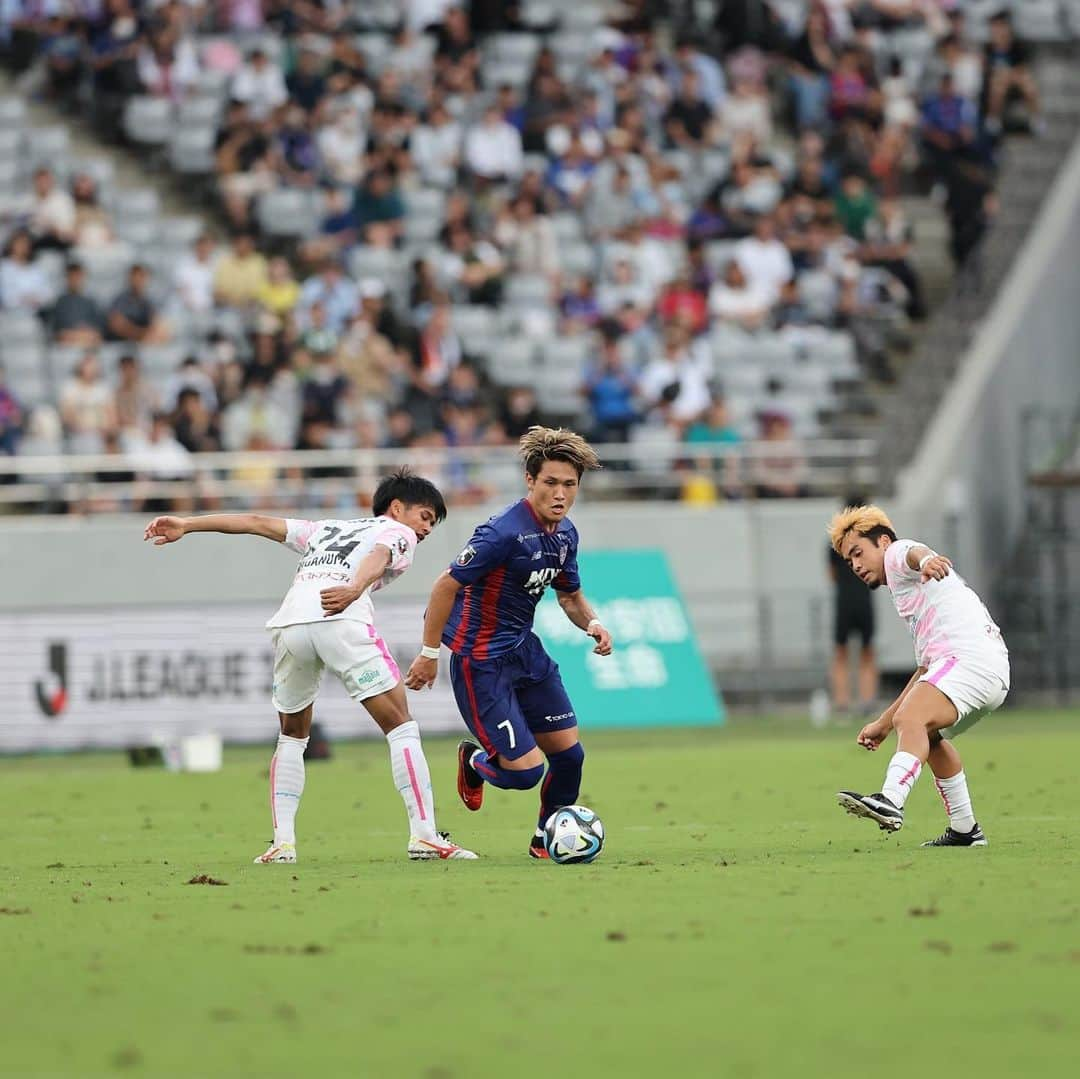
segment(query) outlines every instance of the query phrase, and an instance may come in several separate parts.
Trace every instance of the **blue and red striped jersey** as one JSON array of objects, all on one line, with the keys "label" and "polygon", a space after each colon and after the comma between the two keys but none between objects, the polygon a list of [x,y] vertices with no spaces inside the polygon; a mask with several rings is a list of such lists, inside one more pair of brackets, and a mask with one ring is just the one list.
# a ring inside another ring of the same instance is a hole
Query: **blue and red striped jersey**
[{"label": "blue and red striped jersey", "polygon": [[578,532],[568,519],[561,520],[554,531],[548,531],[524,498],[477,527],[468,543],[448,569],[451,576],[464,586],[458,593],[441,639],[454,653],[479,660],[504,654],[516,648],[532,630],[536,606],[549,585],[562,592],[576,592],[580,587],[577,559]]}]

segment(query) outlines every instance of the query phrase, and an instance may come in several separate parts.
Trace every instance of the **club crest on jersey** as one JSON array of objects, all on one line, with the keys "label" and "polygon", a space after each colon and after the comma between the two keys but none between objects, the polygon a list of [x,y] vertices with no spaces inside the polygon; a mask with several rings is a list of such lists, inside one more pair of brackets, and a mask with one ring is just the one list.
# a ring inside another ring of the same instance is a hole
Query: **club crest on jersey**
[{"label": "club crest on jersey", "polygon": [[403,536],[399,536],[396,541],[396,544],[399,554],[403,555],[407,552],[408,544],[406,540]]},{"label": "club crest on jersey", "polygon": [[564,546],[560,546],[559,551],[559,562],[561,567],[564,563],[568,552],[568,548]]},{"label": "club crest on jersey", "polygon": [[474,546],[468,545],[461,551],[456,560],[456,564],[463,567],[468,565],[474,558],[477,552]]}]

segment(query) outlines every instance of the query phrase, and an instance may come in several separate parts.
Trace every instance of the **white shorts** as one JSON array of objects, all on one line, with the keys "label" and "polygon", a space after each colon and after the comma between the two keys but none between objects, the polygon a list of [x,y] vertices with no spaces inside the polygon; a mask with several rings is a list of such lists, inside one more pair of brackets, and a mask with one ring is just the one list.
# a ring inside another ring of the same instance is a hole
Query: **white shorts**
[{"label": "white shorts", "polygon": [[1006,660],[1004,664],[984,665],[955,657],[945,657],[932,664],[920,680],[933,685],[948,697],[956,708],[958,715],[956,723],[940,731],[943,738],[952,739],[1001,706],[1009,691],[1009,668]]},{"label": "white shorts", "polygon": [[272,629],[275,652],[272,699],[275,709],[281,713],[292,714],[302,711],[315,700],[324,669],[328,669],[339,678],[352,699],[361,701],[393,689],[401,679],[400,672],[385,643],[372,626],[355,620],[338,619],[326,622],[298,624]]}]

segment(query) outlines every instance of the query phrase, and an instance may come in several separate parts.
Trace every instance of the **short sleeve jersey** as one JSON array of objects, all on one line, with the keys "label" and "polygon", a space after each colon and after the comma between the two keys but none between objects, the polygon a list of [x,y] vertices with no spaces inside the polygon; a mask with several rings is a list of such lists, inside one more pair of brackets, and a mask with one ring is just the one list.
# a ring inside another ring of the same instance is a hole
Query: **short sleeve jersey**
[{"label": "short sleeve jersey", "polygon": [[914,642],[917,664],[928,668],[937,661],[949,657],[969,660],[995,669],[1009,657],[1000,630],[978,596],[954,569],[941,581],[923,581],[921,572],[907,565],[909,550],[919,545],[916,541],[901,539],[890,544],[885,556],[886,581],[898,613],[909,625]]},{"label": "short sleeve jersey", "polygon": [[515,649],[532,630],[536,606],[549,585],[567,594],[580,590],[577,560],[578,532],[568,519],[561,520],[554,531],[547,531],[526,500],[521,500],[479,526],[447,572],[464,587],[457,594],[441,640],[456,654],[478,660],[497,657]]},{"label": "short sleeve jersey", "polygon": [[[373,624],[372,592],[387,585],[408,569],[412,562],[417,542],[416,532],[386,516],[349,520],[288,520],[285,545],[302,556],[292,584],[279,609],[267,624],[268,629],[297,624],[345,619]],[[384,575],[340,614],[326,616],[322,610],[320,594],[323,589],[344,585],[352,581],[357,567],[378,544],[390,550],[390,560]]]}]

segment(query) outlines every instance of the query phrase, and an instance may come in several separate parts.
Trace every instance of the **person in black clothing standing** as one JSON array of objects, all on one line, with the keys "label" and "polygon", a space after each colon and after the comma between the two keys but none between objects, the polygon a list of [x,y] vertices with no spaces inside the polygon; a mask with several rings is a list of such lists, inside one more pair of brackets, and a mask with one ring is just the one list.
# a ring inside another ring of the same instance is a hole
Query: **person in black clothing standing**
[{"label": "person in black clothing standing", "polygon": [[[877,693],[878,673],[873,642],[875,630],[874,612],[871,593],[843,559],[830,546],[828,553],[829,574],[834,586],[834,648],[830,671],[832,706],[835,713],[845,713],[851,711],[850,672],[848,643],[854,635],[860,639],[858,674],[858,706],[860,714],[872,710]],[[858,505],[862,500],[849,500],[849,504]]]}]

